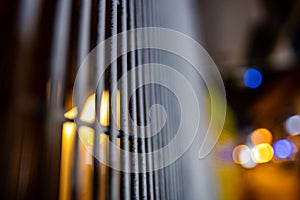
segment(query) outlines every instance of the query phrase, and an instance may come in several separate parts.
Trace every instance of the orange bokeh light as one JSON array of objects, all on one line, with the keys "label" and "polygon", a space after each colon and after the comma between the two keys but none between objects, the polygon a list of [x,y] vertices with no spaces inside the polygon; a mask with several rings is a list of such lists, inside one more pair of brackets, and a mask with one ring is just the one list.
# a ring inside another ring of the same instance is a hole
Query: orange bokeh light
[{"label": "orange bokeh light", "polygon": [[254,130],[251,136],[251,141],[253,145],[256,145],[264,143],[271,144],[272,142],[272,136],[271,132],[268,129],[262,128]]}]

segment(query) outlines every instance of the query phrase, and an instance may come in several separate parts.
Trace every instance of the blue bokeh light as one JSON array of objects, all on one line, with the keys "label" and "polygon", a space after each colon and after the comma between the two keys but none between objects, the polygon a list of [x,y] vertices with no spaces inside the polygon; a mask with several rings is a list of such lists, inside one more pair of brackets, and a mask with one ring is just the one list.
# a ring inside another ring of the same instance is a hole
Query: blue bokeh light
[{"label": "blue bokeh light", "polygon": [[254,89],[260,86],[262,82],[262,75],[260,71],[256,69],[252,68],[251,68],[247,69],[247,70],[244,75],[244,82],[247,87]]},{"label": "blue bokeh light", "polygon": [[288,158],[293,154],[294,148],[293,144],[290,140],[286,139],[283,139],[279,140],[273,145],[274,151],[276,157],[281,159]]}]

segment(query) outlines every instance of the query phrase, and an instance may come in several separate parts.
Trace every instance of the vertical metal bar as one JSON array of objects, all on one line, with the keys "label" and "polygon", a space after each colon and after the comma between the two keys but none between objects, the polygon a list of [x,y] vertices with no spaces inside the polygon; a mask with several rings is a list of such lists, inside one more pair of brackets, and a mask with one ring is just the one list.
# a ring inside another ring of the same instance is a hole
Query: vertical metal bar
[{"label": "vertical metal bar", "polygon": [[[145,141],[146,148],[146,152],[149,153],[147,157],[146,164],[147,174],[146,172],[147,178],[147,198],[153,200],[154,198],[154,189],[153,164],[153,160],[151,155],[152,151],[152,137],[150,137],[151,129],[150,125],[146,130],[145,136],[147,136],[146,140]],[[149,4],[150,1],[142,1],[142,12],[144,16],[143,19],[143,25],[147,27],[150,25],[152,19],[151,18],[151,8]],[[147,112],[148,109],[150,109],[150,90],[147,88],[150,86],[145,86],[144,93],[144,109],[146,110],[144,113],[145,121],[145,125],[147,125],[151,123],[148,119]],[[151,63],[152,61],[151,56],[151,51],[149,50],[145,50],[144,56],[144,62],[147,63]],[[144,80],[147,75],[149,79],[150,74],[146,74],[144,71],[143,76]],[[146,35],[147,39],[152,36],[149,35]]]},{"label": "vertical metal bar", "polygon": [[[115,122],[114,116],[116,116],[116,113],[111,113],[116,110],[116,104],[117,102],[115,96],[112,96],[112,92],[117,82],[117,61],[111,63],[109,72],[109,89],[110,105],[109,122],[110,126],[109,131],[109,139],[112,144],[117,145],[117,136],[118,134],[116,120]],[[113,200],[118,199],[119,199],[118,175],[116,170],[112,168],[109,168],[109,199]],[[117,7],[118,1],[116,0],[112,0],[111,5],[111,23],[110,32],[112,36],[117,34]],[[114,165],[118,162],[117,158],[117,154],[110,145],[109,148],[109,164]],[[112,40],[110,56],[115,57],[117,53],[117,41],[113,40]]]},{"label": "vertical metal bar", "polygon": [[[139,184],[138,173],[135,172],[138,171],[139,164],[138,166],[138,157],[136,153],[138,153],[138,146],[137,131],[135,126],[131,126],[130,130],[132,135],[131,140],[130,150],[133,154],[133,156],[131,162],[132,169],[133,173],[131,175],[131,179],[132,199],[139,199]],[[135,1],[133,0],[129,0],[129,29],[133,29],[136,28],[135,21],[136,14],[135,11]],[[137,121],[137,105],[136,94],[134,94],[130,97],[131,99],[130,103],[131,115],[132,121],[135,122]],[[128,70],[129,70],[135,67],[136,63],[136,51],[135,53],[134,51],[130,53],[130,65]],[[131,90],[135,88],[135,82],[136,80],[134,72],[128,84],[130,89]],[[133,32],[129,37],[131,47],[134,48],[136,44],[135,43],[135,37],[136,37]]]},{"label": "vertical metal bar", "polygon": [[[128,80],[125,80],[121,82],[120,89],[121,100],[120,117],[120,129],[125,134],[122,134],[121,143],[121,149],[127,152],[129,152],[129,137],[128,132],[129,134],[128,119],[129,114],[128,111],[128,104],[127,106],[128,98],[128,91],[127,93],[128,87]],[[120,188],[121,194],[121,199],[130,199],[130,175],[127,171],[129,170],[129,154],[125,153],[124,157],[121,157],[121,164],[124,168],[125,171],[121,172]],[[127,30],[127,26],[128,26],[127,22],[128,12],[128,5],[126,0],[122,0],[121,3],[121,31],[123,32]],[[128,59],[127,61],[128,54],[122,56],[121,67],[121,75],[127,73],[128,65]],[[121,46],[122,50],[126,51],[127,49],[127,35],[125,35],[121,42]]]},{"label": "vertical metal bar", "polygon": [[[140,199],[147,199],[147,177],[145,172],[146,170],[146,159],[144,155],[142,154],[145,154],[145,134],[142,130],[138,134],[139,147],[138,151],[142,156],[139,157],[139,170],[143,172],[139,173],[140,192]],[[140,122],[140,126],[145,126],[145,112],[144,101],[144,91],[143,87],[137,90],[137,99],[138,105],[137,109],[138,113],[138,121]],[[141,50],[136,51],[137,55],[136,59],[137,63],[137,77],[136,79],[137,85],[143,85],[143,75],[142,70],[139,66],[143,64],[144,58],[144,53],[145,49],[141,49]],[[140,0],[136,0],[136,14],[135,23],[137,28],[143,27],[144,26],[143,21],[144,16],[145,18],[145,13],[142,13],[142,5]],[[140,35],[136,35],[136,45],[139,46],[141,41],[147,40],[147,38],[142,38],[142,36]]]},{"label": "vertical metal bar", "polygon": [[[167,199],[167,192],[166,187],[167,189],[166,178],[166,170],[167,169],[163,168],[158,171],[159,175],[159,181],[160,185],[159,190],[161,200],[162,199]],[[164,130],[160,130],[162,131],[158,134],[158,149],[162,148],[163,147],[165,142],[164,139],[163,134],[164,136]],[[159,8],[158,1],[156,0],[154,0],[154,10],[156,11],[154,16],[157,23],[159,23]],[[156,92],[157,96],[156,98],[156,102],[162,102],[162,93],[161,86],[160,88],[156,88]],[[156,56],[157,62],[161,63],[161,52],[156,51]],[[161,43],[160,38],[161,40],[159,33],[156,33],[157,40]],[[164,163],[164,156],[166,155],[161,155],[160,160],[160,162]],[[162,79],[161,74],[162,73],[159,73],[155,75],[159,78],[157,79]]]},{"label": "vertical metal bar", "polygon": [[[106,148],[101,148],[99,143],[102,132],[100,132],[99,128],[99,124],[95,124],[94,149],[93,148],[94,154],[94,175],[93,179],[94,183],[93,198],[94,200],[99,199],[106,199],[108,191],[107,178],[105,171],[108,168],[97,160],[100,156],[100,154],[106,155],[107,152],[101,152]],[[97,36],[96,43],[98,44],[105,40],[106,34],[106,28],[108,19],[107,18],[107,5],[106,0],[98,0],[98,14]],[[104,81],[99,83],[98,82],[99,77],[98,77],[102,67],[104,67],[105,59],[105,53],[100,55],[97,54],[96,61],[96,67],[95,72],[96,78],[95,83],[100,85],[96,85],[95,98],[96,104],[95,102],[96,117],[100,116],[99,111],[100,113],[100,100],[104,90],[105,85]]]}]

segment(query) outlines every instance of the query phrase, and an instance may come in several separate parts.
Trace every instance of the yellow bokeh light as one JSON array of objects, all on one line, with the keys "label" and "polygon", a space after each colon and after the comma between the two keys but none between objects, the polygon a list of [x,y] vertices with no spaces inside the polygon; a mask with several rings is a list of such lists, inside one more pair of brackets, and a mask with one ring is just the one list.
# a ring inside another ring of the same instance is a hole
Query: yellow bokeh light
[{"label": "yellow bokeh light", "polygon": [[83,107],[82,112],[80,118],[83,121],[89,123],[93,123],[95,119],[95,93],[93,94],[87,98],[87,99]]},{"label": "yellow bokeh light", "polygon": [[257,129],[254,131],[253,132],[251,136],[251,141],[253,145],[256,145],[264,143],[271,144],[272,142],[272,135],[270,131],[264,128],[259,128],[261,129]]},{"label": "yellow bokeh light", "polygon": [[252,153],[255,162],[258,163],[265,163],[271,161],[273,157],[274,153],[273,149],[271,145],[267,143],[263,143],[255,146],[252,151],[253,151],[253,155]]},{"label": "yellow bokeh light", "polygon": [[68,111],[64,114],[64,117],[70,119],[75,119],[77,115],[78,111],[77,107],[74,107]]}]

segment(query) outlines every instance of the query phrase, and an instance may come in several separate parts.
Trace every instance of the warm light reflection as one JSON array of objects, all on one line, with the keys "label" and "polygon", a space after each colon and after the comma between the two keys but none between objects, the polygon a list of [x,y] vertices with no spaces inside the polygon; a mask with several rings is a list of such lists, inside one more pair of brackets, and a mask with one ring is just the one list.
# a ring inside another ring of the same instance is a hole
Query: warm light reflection
[{"label": "warm light reflection", "polygon": [[[80,142],[77,147],[78,149],[77,166],[77,170],[75,175],[76,177],[77,182],[76,195],[77,199],[92,199],[92,195],[93,171],[93,156],[91,153],[93,149],[93,147],[91,146],[87,146]],[[84,131],[88,131],[90,130],[86,130]]]},{"label": "warm light reflection", "polygon": [[[81,141],[86,145],[91,146],[93,146],[94,142],[94,129],[86,126],[81,126],[79,129],[79,133]],[[104,140],[105,140],[107,136],[103,133],[100,134],[99,144],[102,144]]]},{"label": "warm light reflection", "polygon": [[[89,123],[93,123],[95,119],[95,93],[94,93],[90,96],[89,96],[84,104],[81,114],[80,119],[85,122]],[[109,121],[110,104],[109,91],[105,90],[107,91],[103,91],[100,104],[100,115],[99,117],[100,125],[105,126],[109,126]],[[116,119],[117,129],[120,130],[120,113],[121,105],[120,92],[121,91],[117,90],[116,95]],[[64,115],[65,118],[72,119],[76,118],[78,111],[77,107],[73,107],[73,108],[66,112]]]},{"label": "warm light reflection", "polygon": [[64,114],[64,117],[70,119],[75,119],[77,115],[78,110],[77,107],[74,107],[68,111]]},{"label": "warm light reflection", "polygon": [[120,109],[121,105],[120,92],[121,91],[117,90],[116,97],[116,113],[117,111],[116,117],[117,129],[120,130]]},{"label": "warm light reflection", "polygon": [[83,107],[82,112],[80,118],[83,121],[89,123],[93,123],[95,119],[95,94],[92,94],[92,95],[88,97]]},{"label": "warm light reflection", "polygon": [[100,125],[105,126],[109,126],[109,105],[110,107],[109,100],[109,92],[107,91],[103,91],[102,97],[101,98],[100,111],[100,115],[99,119],[100,121]]},{"label": "warm light reflection", "polygon": [[86,126],[81,126],[79,129],[79,135],[82,142],[87,145],[92,146],[93,146],[94,134],[94,129],[91,128]]},{"label": "warm light reflection", "polygon": [[270,131],[264,128],[259,128],[261,129],[257,129],[252,133],[251,137],[251,141],[253,145],[257,145],[262,143],[266,143],[271,144],[272,142],[272,135]]},{"label": "warm light reflection", "polygon": [[73,154],[74,144],[75,132],[76,128],[75,123],[71,122],[66,122],[63,124],[62,139],[61,159],[60,174],[60,188],[59,199],[61,200],[65,200],[70,199],[71,189],[71,178]]},{"label": "warm light reflection", "polygon": [[[100,121],[100,125],[105,126],[109,126],[109,119],[110,121],[109,115],[110,109],[109,111],[110,106],[110,102],[109,93],[108,91],[104,91],[101,98],[100,111],[100,118],[99,116]],[[120,109],[121,105],[120,101],[120,92],[121,91],[117,90],[116,95],[116,120],[117,129],[120,130]]]},{"label": "warm light reflection", "polygon": [[255,146],[252,151],[253,151],[253,157],[255,162],[260,163],[264,163],[268,162],[272,159],[274,154],[273,149],[271,145],[266,143],[262,143]]}]

